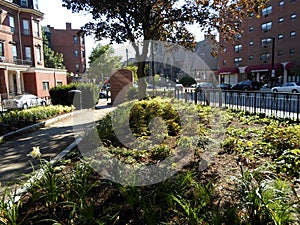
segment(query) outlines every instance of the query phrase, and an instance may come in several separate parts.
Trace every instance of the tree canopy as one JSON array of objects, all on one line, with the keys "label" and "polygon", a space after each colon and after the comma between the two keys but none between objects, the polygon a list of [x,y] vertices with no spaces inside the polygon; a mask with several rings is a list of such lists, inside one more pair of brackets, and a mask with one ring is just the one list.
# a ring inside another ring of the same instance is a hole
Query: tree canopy
[{"label": "tree canopy", "polygon": [[[97,40],[109,39],[113,42],[120,44],[129,41],[133,46],[138,64],[138,79],[145,76],[144,68],[151,40],[174,43],[191,48],[195,48],[195,38],[191,32],[187,29],[186,25],[199,24],[201,30],[209,34],[214,31],[221,32],[229,38],[234,37],[234,33],[239,32],[239,27],[246,16],[252,12],[259,14],[260,8],[269,0],[168,0],[129,0],[125,1],[115,0],[104,1],[92,0],[63,0],[63,6],[75,13],[83,11],[91,13],[94,19],[81,28],[88,34],[93,34]],[[138,87],[145,88],[145,83],[141,83]]]},{"label": "tree canopy", "polygon": [[63,58],[63,54],[55,52],[54,50],[49,47],[49,42],[44,32],[42,32],[43,42],[44,61],[44,66],[48,68],[65,69]]},{"label": "tree canopy", "polygon": [[89,57],[89,71],[88,69],[89,78],[93,78],[98,82],[104,82],[107,76],[108,78],[110,74],[114,69],[116,69],[120,68],[121,64],[121,58],[123,57],[117,56],[113,56],[114,52],[114,50],[109,44],[105,45],[98,44],[95,48],[93,48],[90,56]]}]

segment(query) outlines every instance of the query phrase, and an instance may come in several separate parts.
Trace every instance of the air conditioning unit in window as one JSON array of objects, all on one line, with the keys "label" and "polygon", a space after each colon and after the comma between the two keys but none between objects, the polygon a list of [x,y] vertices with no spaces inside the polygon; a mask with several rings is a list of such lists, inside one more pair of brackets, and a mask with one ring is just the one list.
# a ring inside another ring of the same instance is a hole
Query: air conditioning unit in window
[{"label": "air conditioning unit in window", "polygon": [[0,56],[0,62],[4,62],[5,61],[5,57],[4,56]]}]

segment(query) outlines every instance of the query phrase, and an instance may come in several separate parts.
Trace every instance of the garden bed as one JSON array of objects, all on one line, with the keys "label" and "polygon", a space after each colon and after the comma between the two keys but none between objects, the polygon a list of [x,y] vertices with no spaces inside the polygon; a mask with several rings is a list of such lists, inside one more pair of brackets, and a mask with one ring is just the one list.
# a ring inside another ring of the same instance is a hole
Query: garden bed
[{"label": "garden bed", "polygon": [[[159,98],[140,101],[128,108],[122,106],[110,113],[99,122],[96,132],[92,132],[84,139],[92,148],[89,152],[81,146],[73,152],[59,165],[53,168],[41,159],[42,166],[45,170],[44,176],[34,184],[20,202],[12,206],[16,213],[12,216],[11,211],[7,211],[4,204],[0,205],[1,214],[0,221],[15,221],[26,224],[178,224],[299,224],[299,201],[300,127],[287,121],[280,121],[260,115],[248,114],[242,112],[224,111],[204,106],[191,106],[174,100]],[[152,177],[152,183],[147,185],[137,185],[141,174],[146,177],[150,174],[141,168],[158,164],[173,156],[176,161],[165,167],[166,170],[175,170],[174,174],[159,181],[154,179],[162,177]],[[125,142],[133,137],[125,130],[115,133],[113,128],[124,125],[128,118],[130,127],[138,145],[134,145],[131,141]],[[158,133],[154,137],[163,137],[157,145],[149,140],[153,126]],[[194,117],[189,112],[195,113],[199,118],[199,123],[185,119]],[[187,160],[184,154],[186,149],[193,149],[193,154]],[[133,170],[122,175],[126,168],[121,168],[124,164]],[[154,118],[163,117],[164,124]],[[97,147],[100,138],[102,145]],[[176,170],[181,162],[182,168]],[[113,119],[118,117],[118,123]]]}]

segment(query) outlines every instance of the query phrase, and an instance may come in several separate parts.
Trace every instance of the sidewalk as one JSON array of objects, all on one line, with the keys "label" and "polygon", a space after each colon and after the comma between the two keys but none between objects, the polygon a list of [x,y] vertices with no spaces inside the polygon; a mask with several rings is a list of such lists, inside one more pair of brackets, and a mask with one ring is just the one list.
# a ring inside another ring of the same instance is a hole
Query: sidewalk
[{"label": "sidewalk", "polygon": [[27,155],[33,149],[31,148],[39,145],[42,158],[49,161],[55,157],[73,143],[77,139],[83,136],[86,130],[95,124],[94,122],[99,120],[114,108],[106,104],[108,102],[103,100],[97,105],[96,109],[80,110],[70,113],[69,116],[64,116],[59,120],[54,120],[50,123],[46,123],[45,127],[27,133],[19,134],[0,144],[0,193],[5,186],[9,187],[9,186],[14,185],[17,180],[23,175],[32,172],[32,167],[30,162],[34,164],[38,163],[38,159],[34,159]]}]

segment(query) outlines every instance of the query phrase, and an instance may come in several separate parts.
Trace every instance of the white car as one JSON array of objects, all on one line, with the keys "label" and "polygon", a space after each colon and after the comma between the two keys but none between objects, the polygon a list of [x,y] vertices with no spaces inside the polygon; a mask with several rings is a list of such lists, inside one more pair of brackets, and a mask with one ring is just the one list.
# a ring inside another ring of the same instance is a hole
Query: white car
[{"label": "white car", "polygon": [[34,95],[30,94],[24,94],[22,95],[18,95],[11,99],[9,99],[3,100],[3,104],[4,108],[9,109],[25,109],[36,106],[44,106],[46,105],[46,101]]},{"label": "white car", "polygon": [[273,92],[286,92],[299,93],[300,91],[300,82],[287,82],[285,83],[280,86],[273,87],[271,90]]}]

